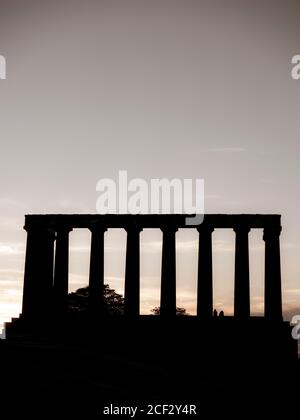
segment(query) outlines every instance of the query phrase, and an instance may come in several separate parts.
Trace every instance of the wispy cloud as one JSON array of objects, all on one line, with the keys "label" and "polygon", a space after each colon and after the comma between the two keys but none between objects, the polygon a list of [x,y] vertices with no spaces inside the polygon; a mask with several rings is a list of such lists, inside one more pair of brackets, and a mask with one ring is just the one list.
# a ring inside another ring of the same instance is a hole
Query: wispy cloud
[{"label": "wispy cloud", "polygon": [[0,255],[20,255],[24,254],[25,249],[25,245],[22,243],[11,243],[11,244],[3,242],[0,242]]},{"label": "wispy cloud", "polygon": [[210,148],[206,149],[206,151],[214,153],[242,153],[247,151],[247,149],[246,148],[238,147],[217,147],[213,148]]},{"label": "wispy cloud", "polygon": [[[142,253],[160,253],[162,249],[162,241],[149,241],[147,240],[140,243]],[[213,242],[213,248],[214,252],[232,252],[235,250],[235,246],[234,242],[231,243],[228,241],[220,239],[215,239]],[[176,245],[177,251],[197,251],[198,247],[198,239],[199,238],[187,241],[183,241],[177,240]],[[119,244],[111,245],[105,245],[105,251],[109,253],[118,253],[126,251],[126,242],[123,247]],[[87,246],[71,246],[69,251],[76,253],[90,254],[90,245]],[[254,244],[249,244],[249,251],[259,251],[264,250],[264,242]],[[281,242],[281,249],[292,249],[299,248],[300,245],[293,243],[285,242]],[[3,253],[9,254],[14,253],[10,246],[5,246],[2,248],[0,243],[0,254]]]},{"label": "wispy cloud", "polygon": [[284,291],[285,294],[298,295],[299,297],[300,293],[300,289],[296,288],[286,288]]},{"label": "wispy cloud", "polygon": [[14,278],[16,277],[20,277],[18,276],[23,275],[24,271],[22,270],[6,268],[0,268],[0,275],[2,276],[4,275],[8,277],[13,276]]},{"label": "wispy cloud", "polygon": [[263,184],[270,185],[275,185],[276,183],[277,182],[273,179],[267,178],[261,178],[260,180]]},{"label": "wispy cloud", "polygon": [[70,246],[70,252],[79,253],[90,253],[90,246],[86,246],[82,245],[84,246]]}]

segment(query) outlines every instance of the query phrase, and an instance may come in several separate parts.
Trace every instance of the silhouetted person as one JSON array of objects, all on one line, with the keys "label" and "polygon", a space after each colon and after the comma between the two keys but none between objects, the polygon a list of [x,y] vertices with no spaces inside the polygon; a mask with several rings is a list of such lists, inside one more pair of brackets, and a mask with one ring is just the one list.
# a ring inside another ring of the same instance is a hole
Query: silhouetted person
[{"label": "silhouetted person", "polygon": [[218,313],[216,309],[213,311],[213,316],[216,317],[218,316]]},{"label": "silhouetted person", "polygon": [[224,311],[222,310],[221,312],[220,310],[219,317],[224,317]]}]

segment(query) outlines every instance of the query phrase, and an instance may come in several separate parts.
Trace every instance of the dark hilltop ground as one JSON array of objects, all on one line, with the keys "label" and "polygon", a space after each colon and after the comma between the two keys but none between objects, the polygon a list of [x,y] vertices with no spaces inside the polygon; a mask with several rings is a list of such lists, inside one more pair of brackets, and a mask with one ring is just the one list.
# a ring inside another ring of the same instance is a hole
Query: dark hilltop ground
[{"label": "dark hilltop ground", "polygon": [[[84,340],[79,332],[77,341],[63,340],[57,341],[41,340],[37,341],[33,338],[0,340],[1,370],[0,376],[1,390],[1,413],[8,412],[8,416],[1,415],[1,419],[12,418],[79,418],[83,419],[109,417],[102,414],[105,407],[113,404],[117,406],[138,406],[138,410],[147,408],[147,404],[192,404],[197,406],[197,418],[205,419],[220,418],[267,418],[280,417],[286,419],[299,418],[299,380],[300,368],[299,361],[282,364],[273,359],[268,362],[259,363],[247,356],[226,353],[227,340],[221,339],[218,348],[208,356],[197,357],[200,343],[194,349],[189,336],[182,333],[175,339],[168,338],[169,331],[165,329],[167,339],[163,340],[140,334],[133,346],[127,346],[125,335],[118,340],[103,332],[102,339],[94,341]],[[135,417],[152,418],[139,411]],[[195,415],[184,415],[186,419]],[[169,418],[170,415],[159,416]]]}]

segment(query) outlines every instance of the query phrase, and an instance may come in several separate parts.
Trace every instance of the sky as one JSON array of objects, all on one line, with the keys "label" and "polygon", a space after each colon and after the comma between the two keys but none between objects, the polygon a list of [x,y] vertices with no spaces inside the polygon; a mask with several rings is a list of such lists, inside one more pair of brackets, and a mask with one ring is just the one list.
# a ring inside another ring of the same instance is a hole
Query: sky
[{"label": "sky", "polygon": [[[127,170],[129,178],[203,178],[205,182],[205,213],[281,213],[283,229],[281,239],[283,300],[286,319],[300,311],[300,225],[298,218],[300,204],[299,133],[300,82],[291,78],[291,58],[300,52],[300,4],[297,0],[277,1],[212,0],[208,1],[182,0],[121,1],[35,0],[0,0],[0,52],[7,60],[7,78],[0,83],[0,324],[21,312],[26,233],[23,229],[24,215],[30,213],[95,213],[97,200],[96,183],[101,178],[117,178],[118,170]],[[214,307],[231,315],[233,307],[234,232],[221,230],[213,234],[214,284]],[[144,231],[141,235],[141,307],[145,313],[159,304],[161,249],[161,231]],[[197,250],[197,233],[182,231],[177,232],[177,261],[178,305],[195,314]],[[124,283],[125,233],[118,230],[106,232],[105,255],[105,279],[111,286],[122,293]],[[70,291],[87,284],[90,241],[90,232],[74,230],[70,235]],[[264,249],[261,230],[250,233],[251,312],[263,313],[263,289]]]}]

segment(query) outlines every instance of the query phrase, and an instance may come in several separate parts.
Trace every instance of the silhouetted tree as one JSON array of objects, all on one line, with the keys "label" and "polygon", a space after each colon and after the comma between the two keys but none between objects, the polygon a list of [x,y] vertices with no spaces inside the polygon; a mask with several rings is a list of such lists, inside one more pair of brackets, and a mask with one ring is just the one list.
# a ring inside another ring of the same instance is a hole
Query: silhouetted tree
[{"label": "silhouetted tree", "polygon": [[[110,288],[108,284],[104,284],[104,310],[107,314],[114,315],[124,315],[124,297],[120,294],[118,294],[115,290]],[[88,308],[89,286],[77,289],[75,292],[71,292],[68,296],[68,309],[70,313],[77,314],[84,314],[88,312]],[[184,308],[176,307],[176,315],[180,316],[189,315]],[[160,307],[155,307],[150,311],[155,315],[160,315]]]},{"label": "silhouetted tree", "polygon": [[[181,316],[186,316],[190,314],[188,313],[187,313],[185,308],[177,307],[176,308],[176,315]],[[151,310],[151,312],[155,315],[160,315],[160,307],[156,307]]]},{"label": "silhouetted tree", "polygon": [[[117,293],[114,289],[111,289],[108,284],[104,284],[104,310],[109,314],[116,315],[120,315],[124,313],[124,299],[122,295]],[[88,306],[89,286],[77,289],[76,291],[69,294],[68,297],[68,306],[69,312],[74,313],[82,313],[87,312]]]}]

